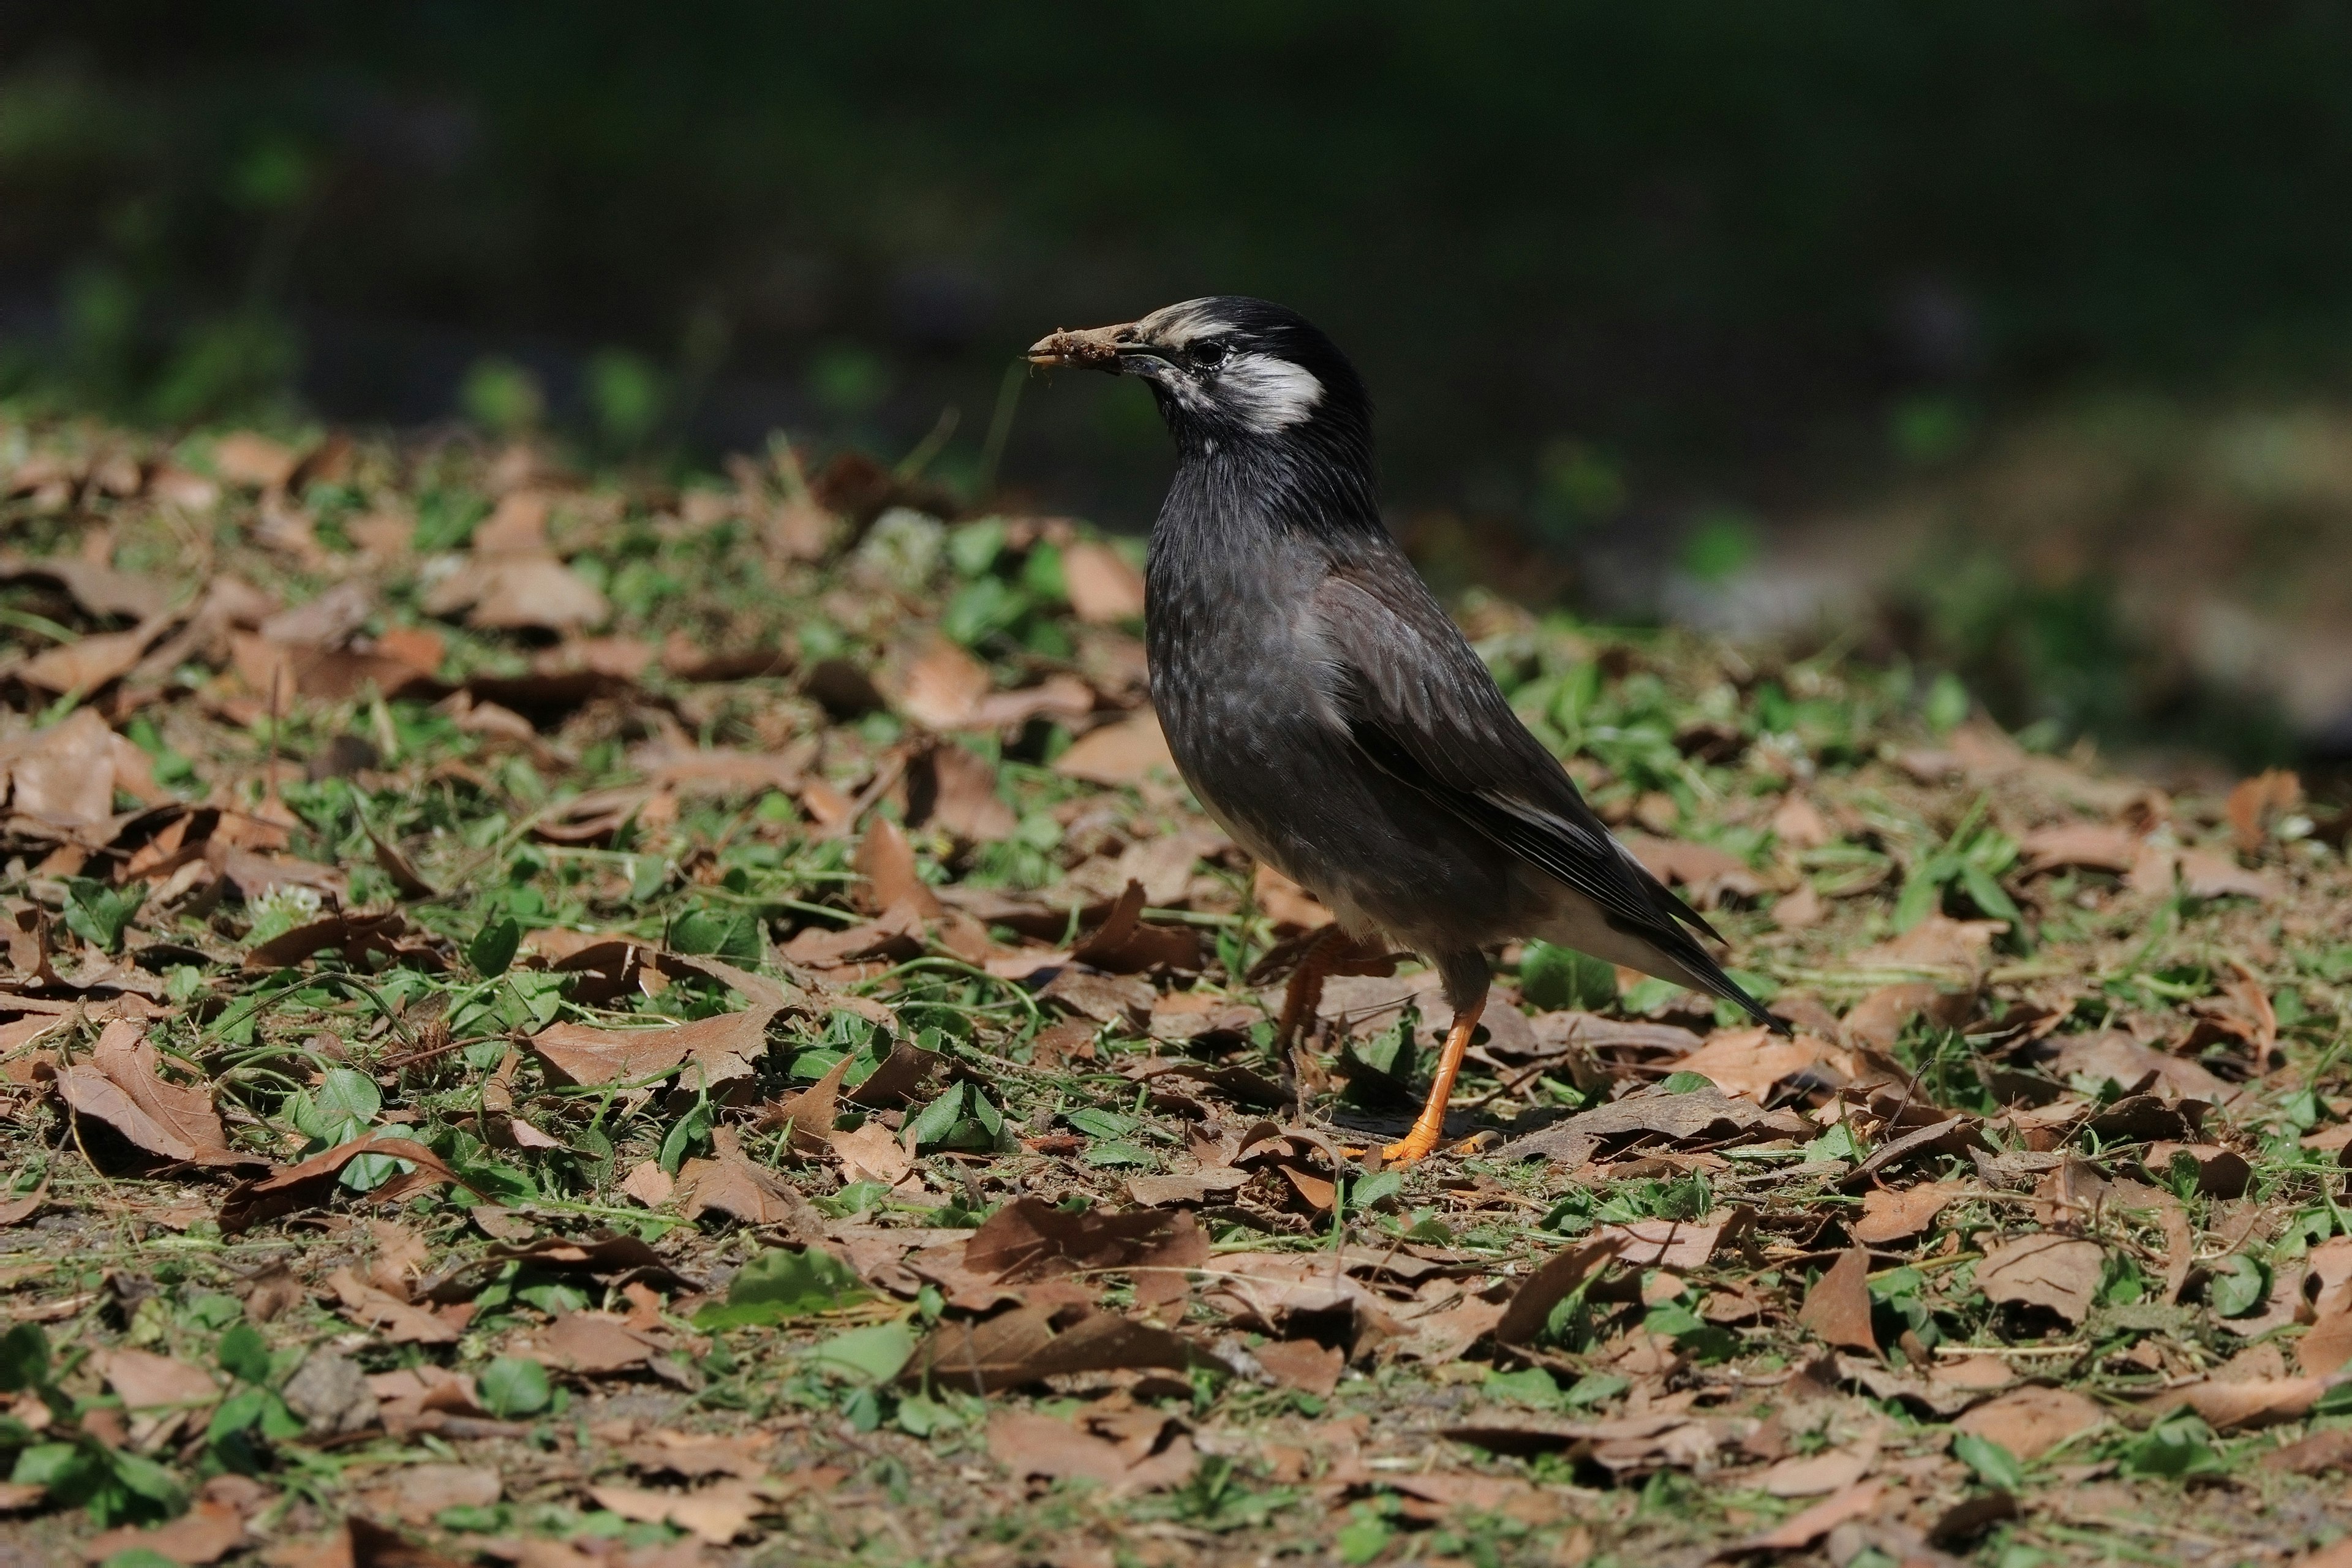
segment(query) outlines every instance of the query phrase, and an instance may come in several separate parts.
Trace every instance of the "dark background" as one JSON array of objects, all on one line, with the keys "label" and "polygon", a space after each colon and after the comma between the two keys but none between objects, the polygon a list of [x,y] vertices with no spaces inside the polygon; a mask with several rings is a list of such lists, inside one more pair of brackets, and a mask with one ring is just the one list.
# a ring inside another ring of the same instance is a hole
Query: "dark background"
[{"label": "dark background", "polygon": [[[1012,354],[1047,328],[1115,321],[1201,292],[1256,292],[1303,309],[1355,354],[1381,400],[1384,461],[1402,528],[1460,532],[1523,563],[1529,596],[1606,587],[1581,562],[1742,550],[1783,518],[1956,460],[2013,411],[2116,387],[2195,399],[2335,391],[2352,359],[2352,10],[2316,4],[1778,3],[1049,5],[507,4],[17,3],[0,10],[0,384],[30,407],[91,409],[174,426],[270,415],[413,424],[457,416],[523,424],[514,369],[544,393],[544,419],[588,455],[687,462],[759,443],[772,427],[901,457],[950,408],[960,419],[930,472],[979,499]],[[996,477],[1019,498],[1132,530],[1148,521],[1168,458],[1139,390],[1068,375],[1024,388]]]}]

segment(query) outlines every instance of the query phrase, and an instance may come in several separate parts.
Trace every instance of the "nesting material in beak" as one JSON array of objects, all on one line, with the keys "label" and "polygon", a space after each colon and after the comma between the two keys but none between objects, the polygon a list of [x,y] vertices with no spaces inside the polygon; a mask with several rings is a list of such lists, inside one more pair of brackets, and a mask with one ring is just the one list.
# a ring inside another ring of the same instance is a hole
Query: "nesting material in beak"
[{"label": "nesting material in beak", "polygon": [[1033,344],[1024,355],[1030,363],[1040,365],[1097,368],[1117,371],[1120,345],[1133,343],[1135,336],[1132,323],[1086,330],[1058,330]]}]

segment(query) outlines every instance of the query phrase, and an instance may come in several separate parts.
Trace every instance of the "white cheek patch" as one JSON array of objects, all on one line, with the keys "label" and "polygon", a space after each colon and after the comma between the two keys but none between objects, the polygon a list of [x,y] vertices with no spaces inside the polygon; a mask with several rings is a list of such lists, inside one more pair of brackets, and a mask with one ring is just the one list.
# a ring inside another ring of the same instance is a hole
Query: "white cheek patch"
[{"label": "white cheek patch", "polygon": [[1324,395],[1325,386],[1310,372],[1293,363],[1264,354],[1244,353],[1229,358],[1218,374],[1222,398],[1250,427],[1260,433],[1271,433],[1307,420]]},{"label": "white cheek patch", "polygon": [[1202,335],[1223,331],[1227,325],[1202,300],[1192,300],[1164,308],[1143,319],[1138,325],[1148,338],[1180,350]]}]

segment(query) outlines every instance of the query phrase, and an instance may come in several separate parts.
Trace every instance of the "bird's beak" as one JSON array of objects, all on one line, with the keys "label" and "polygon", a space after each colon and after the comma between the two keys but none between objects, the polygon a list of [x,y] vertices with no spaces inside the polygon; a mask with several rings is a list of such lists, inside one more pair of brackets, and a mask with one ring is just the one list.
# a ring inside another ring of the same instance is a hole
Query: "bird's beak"
[{"label": "bird's beak", "polygon": [[1098,368],[1117,374],[1122,372],[1121,355],[1146,352],[1139,332],[1133,322],[1087,330],[1056,330],[1028,348],[1024,358],[1032,364],[1052,367]]}]

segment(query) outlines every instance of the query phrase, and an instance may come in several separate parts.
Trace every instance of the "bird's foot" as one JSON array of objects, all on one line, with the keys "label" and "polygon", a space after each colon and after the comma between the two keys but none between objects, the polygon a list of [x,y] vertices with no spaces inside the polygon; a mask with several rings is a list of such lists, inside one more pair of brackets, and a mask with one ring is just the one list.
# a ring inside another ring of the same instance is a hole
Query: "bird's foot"
[{"label": "bird's foot", "polygon": [[[1383,1169],[1418,1163],[1437,1151],[1441,1136],[1434,1131],[1424,1131],[1417,1127],[1403,1139],[1382,1146],[1380,1151],[1381,1164]],[[1372,1152],[1368,1146],[1339,1146],[1338,1152],[1349,1159],[1363,1159]]]}]

